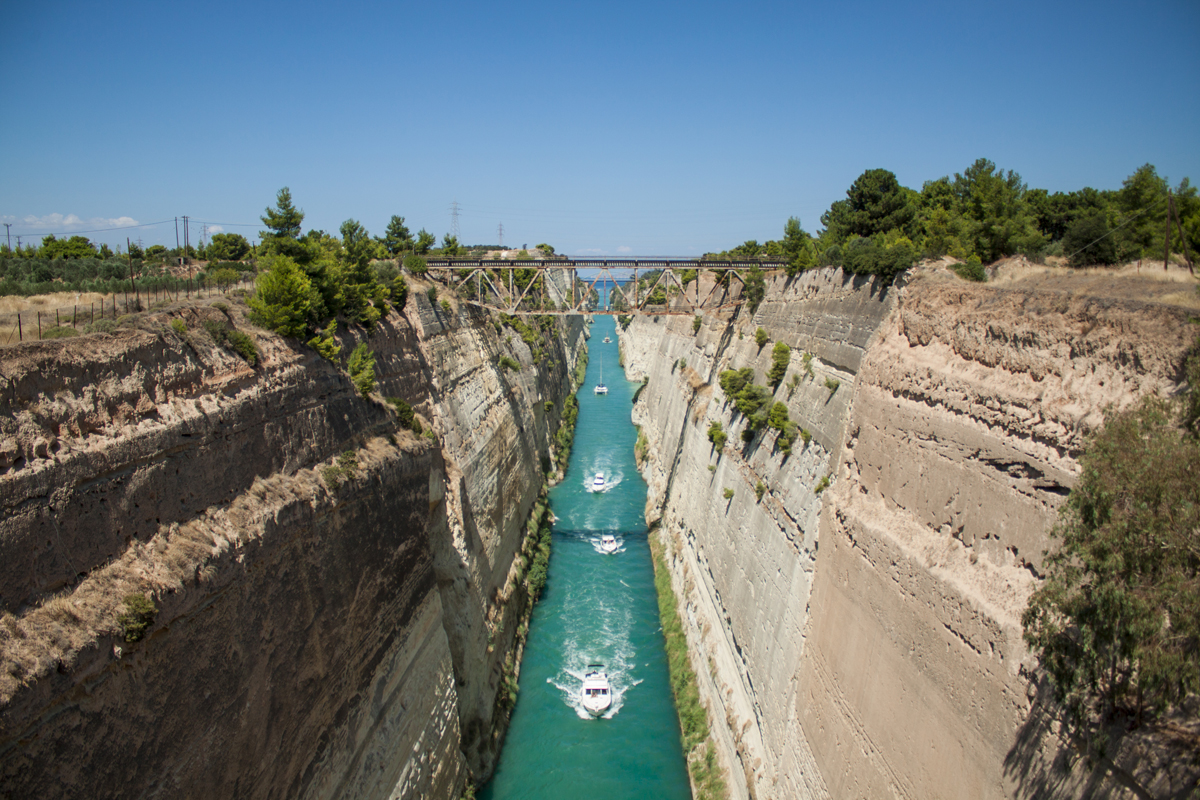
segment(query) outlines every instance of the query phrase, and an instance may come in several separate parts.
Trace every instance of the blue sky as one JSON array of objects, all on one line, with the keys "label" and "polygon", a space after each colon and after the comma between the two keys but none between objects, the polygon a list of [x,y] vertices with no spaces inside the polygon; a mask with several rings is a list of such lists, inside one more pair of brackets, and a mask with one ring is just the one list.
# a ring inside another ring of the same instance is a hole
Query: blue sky
[{"label": "blue sky", "polygon": [[392,213],[441,237],[451,228],[450,203],[458,201],[461,241],[494,244],[501,222],[508,245],[547,241],[568,254],[688,255],[779,237],[789,215],[816,231],[821,213],[866,169],[884,167],[909,186],[966,169],[979,156],[1019,172],[1031,188],[1115,188],[1142,163],[1153,163],[1173,184],[1186,175],[1200,181],[1200,3],[1168,0],[1153,4],[1099,2],[913,3],[517,2],[370,3],[18,3],[6,7],[0,65],[5,94],[0,127],[0,217],[25,243],[40,236],[139,223],[147,227],[85,235],[114,245],[130,238],[175,245],[174,217],[184,214],[254,238],[264,209],[285,184],[306,214],[305,227],[334,231],[349,217],[380,235]]}]

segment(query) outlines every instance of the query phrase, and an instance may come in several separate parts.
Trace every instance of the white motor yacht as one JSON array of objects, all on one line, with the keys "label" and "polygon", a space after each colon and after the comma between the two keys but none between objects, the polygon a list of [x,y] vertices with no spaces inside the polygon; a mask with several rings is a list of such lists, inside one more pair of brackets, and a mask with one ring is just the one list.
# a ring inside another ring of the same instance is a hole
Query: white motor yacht
[{"label": "white motor yacht", "polygon": [[603,339],[603,343],[611,343],[611,338],[607,336]]},{"label": "white motor yacht", "polygon": [[603,473],[600,472],[595,475],[591,488],[591,492],[601,492],[605,490],[607,485]]},{"label": "white motor yacht", "polygon": [[601,539],[601,550],[607,554],[612,554],[616,552],[618,548],[618,543],[614,535],[608,534],[604,534]]},{"label": "white motor yacht", "polygon": [[599,365],[599,371],[600,379],[594,390],[595,394],[607,394],[608,390],[603,381],[603,358],[601,354]]},{"label": "white motor yacht", "polygon": [[611,706],[612,700],[610,685],[603,664],[590,664],[584,678],[581,690],[581,702],[587,712],[594,716],[600,716]]}]

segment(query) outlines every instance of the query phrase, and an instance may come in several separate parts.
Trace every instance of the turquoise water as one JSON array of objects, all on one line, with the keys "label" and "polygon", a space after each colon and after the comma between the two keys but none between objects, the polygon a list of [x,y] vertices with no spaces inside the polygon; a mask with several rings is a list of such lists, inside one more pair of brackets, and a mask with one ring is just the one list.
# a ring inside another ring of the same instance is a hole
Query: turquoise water
[{"label": "turquoise water", "polygon": [[[580,414],[566,478],[549,493],[555,516],[547,586],[533,615],[520,678],[520,693],[496,774],[480,795],[485,800],[547,800],[691,797],[670,686],[643,513],[647,490],[633,459],[636,430],[630,420],[632,394],[639,384],[626,381],[618,364],[614,317],[597,317],[592,329],[587,379],[579,392]],[[613,690],[614,703],[604,718],[592,719],[579,705],[578,695],[587,664],[605,663]],[[600,552],[601,533],[614,533],[621,547],[614,556]],[[588,491],[597,472],[603,472],[609,488],[600,494]],[[593,394],[602,369],[609,394]]]}]

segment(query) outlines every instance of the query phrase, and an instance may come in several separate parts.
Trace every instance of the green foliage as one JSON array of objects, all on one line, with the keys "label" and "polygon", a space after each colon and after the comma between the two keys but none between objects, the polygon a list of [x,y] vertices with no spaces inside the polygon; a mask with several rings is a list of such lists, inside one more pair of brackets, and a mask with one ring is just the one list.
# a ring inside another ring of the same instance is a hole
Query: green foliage
[{"label": "green foliage", "polygon": [[338,357],[341,351],[341,343],[336,339],[337,321],[333,320],[319,333],[306,343],[311,347],[323,358],[334,364],[338,364]]},{"label": "green foliage", "polygon": [[505,355],[500,357],[498,362],[500,366],[507,370],[519,371],[521,367],[520,363],[513,358],[507,355]]},{"label": "green foliage", "polygon": [[767,488],[763,482],[760,479],[756,484],[755,489],[756,499],[760,502]]},{"label": "green foliage", "polygon": [[721,453],[728,439],[728,435],[724,430],[721,421],[714,421],[710,423],[707,434],[708,438],[712,444],[717,453]]},{"label": "green foliage", "polygon": [[258,363],[260,356],[257,346],[252,338],[244,332],[231,328],[227,335],[228,347],[242,357],[249,365],[254,366]]},{"label": "green foliage", "polygon": [[251,246],[244,236],[234,233],[217,233],[212,236],[207,249],[207,256],[209,261],[217,261],[234,262],[243,260],[250,254]]},{"label": "green foliage", "polygon": [[409,254],[403,260],[403,267],[413,275],[420,276],[428,272],[427,261],[422,256],[414,254]]},{"label": "green foliage", "polygon": [[431,305],[437,303],[438,291],[437,284],[433,284],[427,289],[426,293]]},{"label": "green foliage", "polygon": [[827,377],[824,383],[825,387],[829,390],[831,396],[837,391],[840,386],[840,382],[839,380]]},{"label": "green foliage", "polygon": [[693,317],[692,328],[694,335],[698,333],[701,327],[702,323],[702,317],[698,315]]},{"label": "green foliage", "polygon": [[966,280],[977,282],[986,282],[987,276],[978,256],[973,255],[968,258],[966,262],[952,265],[953,271],[960,277]]},{"label": "green foliage", "polygon": [[385,234],[382,241],[388,254],[394,257],[405,251],[411,250],[415,243],[412,235],[406,225],[403,217],[393,215],[390,220],[385,230]]},{"label": "green foliage", "polygon": [[375,361],[374,354],[367,347],[366,342],[360,342],[352,352],[349,358],[347,368],[352,382],[361,395],[365,398],[373,391],[375,384]]},{"label": "green foliage", "polygon": [[747,367],[742,369],[722,371],[719,375],[719,385],[728,398],[733,400],[743,387],[752,382],[754,377],[754,368]]},{"label": "green foliage", "polygon": [[319,301],[316,291],[307,275],[292,258],[284,256],[269,256],[262,261],[266,268],[256,279],[256,291],[247,301],[251,311],[251,318],[254,322],[283,336],[299,338],[305,335],[314,314],[314,308]]},{"label": "green foliage", "polygon": [[890,237],[884,233],[869,237],[851,236],[841,248],[841,264],[847,272],[858,274],[875,274],[890,279],[914,264],[918,255],[916,248],[907,237]]},{"label": "green foliage", "polygon": [[118,323],[114,320],[106,318],[102,318],[88,324],[84,329],[84,333],[111,333],[115,331]]},{"label": "green foliage", "polygon": [[772,365],[767,375],[768,381],[771,386],[777,388],[783,379],[790,363],[791,348],[785,343],[781,342],[777,342],[774,347],[772,353]]},{"label": "green foliage", "polygon": [[132,643],[141,640],[147,631],[153,624],[158,610],[155,605],[146,595],[139,593],[127,594],[123,599],[124,610],[118,616],[116,621],[126,642]]},{"label": "green foliage", "polygon": [[870,169],[861,174],[847,191],[847,199],[835,202],[820,219],[835,240],[839,242],[854,236],[866,238],[893,231],[900,231],[902,235],[910,236],[916,233],[917,209],[911,192],[901,186],[893,173],[884,169]]},{"label": "green foliage", "polygon": [[754,384],[747,384],[738,393],[735,405],[739,411],[748,418],[751,430],[760,430],[766,425],[772,393],[765,387]]},{"label": "green foliage", "polygon": [[771,407],[768,416],[768,425],[773,428],[779,431],[785,431],[789,419],[789,415],[787,407],[783,402],[776,401]]},{"label": "green foliage", "polygon": [[813,354],[805,352],[802,357],[802,368],[805,374],[808,378],[813,379],[815,375],[812,365]]},{"label": "green foliage", "polygon": [[447,299],[441,299],[440,305],[442,309],[444,314],[449,315],[452,309],[451,305]]},{"label": "green foliage", "polygon": [[246,334],[232,327],[226,322],[210,319],[203,322],[205,330],[216,344],[239,355],[252,366],[257,364],[259,357],[258,349],[252,338]]},{"label": "green foliage", "polygon": [[826,489],[829,487],[831,479],[829,474],[827,474],[814,486],[813,491],[814,495],[819,495]]},{"label": "green foliage", "polygon": [[1066,706],[1069,723],[1098,753],[1104,750],[1103,730],[1116,709],[1151,718],[1200,688],[1200,551],[1196,546],[1196,531],[1200,529],[1200,442],[1175,424],[1176,407],[1152,396],[1126,412],[1110,415],[1081,456],[1082,475],[1062,509],[1052,535],[1061,545],[1046,557],[1045,580],[1031,597],[1022,618],[1026,641],[1038,654],[1058,700]]},{"label": "green foliage", "polygon": [[172,319],[170,324],[173,330],[178,334],[182,336],[186,334],[187,330],[187,326],[183,319],[177,318]]},{"label": "green foliage", "polygon": [[793,374],[787,385],[788,394],[789,401],[792,397],[801,380],[799,375]]},{"label": "green foliage", "polygon": [[729,500],[733,498],[735,493],[733,489],[728,487],[723,489],[723,499]]},{"label": "green foliage", "polygon": [[414,252],[418,255],[423,255],[427,254],[436,242],[436,237],[432,234],[422,228],[418,233],[414,246]]},{"label": "green foliage", "polygon": [[1078,267],[1095,264],[1106,265],[1118,263],[1119,257],[1116,238],[1109,235],[1110,231],[1106,215],[1103,211],[1096,209],[1076,218],[1067,228],[1062,240],[1063,251],[1069,258],[1069,264],[1074,267]]},{"label": "green foliage", "polygon": [[748,270],[745,282],[745,294],[748,308],[751,313],[755,312],[765,296],[766,291],[765,282],[762,270],[755,264]]},{"label": "green foliage", "polygon": [[79,335],[77,330],[69,326],[53,326],[43,330],[40,337],[44,340],[49,339],[58,339],[75,337]]},{"label": "green foliage", "polygon": [[420,422],[416,417],[411,405],[402,399],[395,397],[387,397],[387,402],[393,406],[397,412],[401,427],[410,430],[419,435],[423,432],[423,427]]},{"label": "green foliage", "polygon": [[769,334],[762,327],[758,327],[755,333],[755,341],[757,346],[761,349],[769,340]]}]

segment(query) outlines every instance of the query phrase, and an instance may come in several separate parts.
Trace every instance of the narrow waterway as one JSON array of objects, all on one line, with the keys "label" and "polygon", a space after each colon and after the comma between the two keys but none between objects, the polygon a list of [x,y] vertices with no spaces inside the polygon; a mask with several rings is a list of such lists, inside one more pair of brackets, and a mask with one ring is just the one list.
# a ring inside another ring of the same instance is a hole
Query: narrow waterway
[{"label": "narrow waterway", "polygon": [[[547,800],[691,797],[669,681],[643,513],[647,490],[634,462],[636,431],[630,420],[632,394],[640,385],[626,381],[619,365],[614,317],[597,317],[592,330],[587,378],[578,395],[581,408],[566,478],[549,493],[555,516],[547,586],[532,619],[520,677],[520,693],[496,774],[480,795],[485,800]],[[605,716],[592,719],[580,704],[579,694],[586,667],[596,662],[606,665],[615,698]],[[621,546],[613,556],[600,550],[602,534],[613,533]],[[597,473],[603,473],[607,488],[599,493],[590,491]],[[602,372],[608,395],[593,394]]]}]

